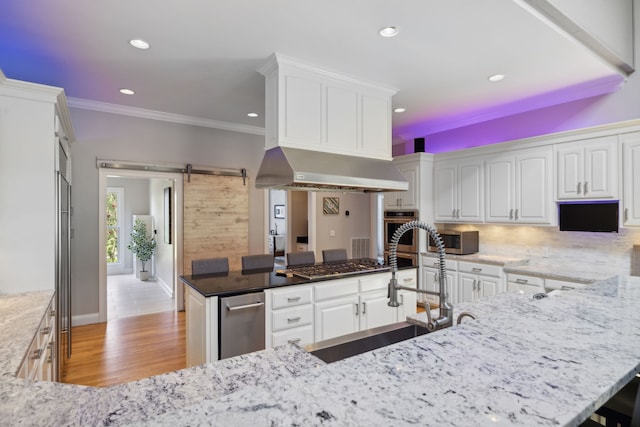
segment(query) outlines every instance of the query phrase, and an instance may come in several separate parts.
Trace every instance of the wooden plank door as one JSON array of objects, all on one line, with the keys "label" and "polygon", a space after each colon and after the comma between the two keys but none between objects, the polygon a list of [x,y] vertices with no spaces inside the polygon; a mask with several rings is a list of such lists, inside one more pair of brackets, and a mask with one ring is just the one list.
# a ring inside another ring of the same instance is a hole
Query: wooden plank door
[{"label": "wooden plank door", "polygon": [[229,259],[229,270],[241,270],[241,256],[248,254],[248,194],[249,182],[247,178],[243,184],[243,177],[197,174],[191,174],[190,178],[185,174],[183,181],[184,185],[183,275],[191,275],[191,261],[195,259],[225,257]]}]

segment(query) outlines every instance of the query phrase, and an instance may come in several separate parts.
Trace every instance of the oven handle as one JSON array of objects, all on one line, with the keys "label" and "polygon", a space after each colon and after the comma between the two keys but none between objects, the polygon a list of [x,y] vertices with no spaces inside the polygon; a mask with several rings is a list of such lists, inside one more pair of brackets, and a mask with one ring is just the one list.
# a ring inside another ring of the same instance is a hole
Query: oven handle
[{"label": "oven handle", "polygon": [[235,306],[232,307],[227,305],[227,310],[230,311],[240,310],[245,309],[262,306],[264,305],[264,302],[258,302],[254,303],[245,305]]}]

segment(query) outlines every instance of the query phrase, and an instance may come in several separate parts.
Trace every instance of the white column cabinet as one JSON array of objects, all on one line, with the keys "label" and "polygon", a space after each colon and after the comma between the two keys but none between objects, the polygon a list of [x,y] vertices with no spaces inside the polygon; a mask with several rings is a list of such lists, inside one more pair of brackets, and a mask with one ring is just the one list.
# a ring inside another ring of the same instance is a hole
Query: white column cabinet
[{"label": "white column cabinet", "polygon": [[550,147],[540,147],[535,149],[519,150],[512,154],[497,157],[486,162],[486,222],[548,224],[553,223],[553,206],[551,170],[552,158],[552,151]]},{"label": "white column cabinet", "polygon": [[419,169],[420,165],[418,162],[411,162],[393,161],[398,170],[408,182],[408,190],[401,192],[388,192],[384,193],[384,203],[385,209],[418,209],[418,203],[420,196]]},{"label": "white column cabinet", "polygon": [[623,187],[622,214],[624,226],[640,226],[640,132],[622,134],[620,137],[622,144],[623,156],[622,154],[623,168]]},{"label": "white column cabinet", "polygon": [[450,161],[437,164],[434,169],[435,220],[435,221],[446,222],[460,221],[467,222],[482,222],[484,215],[484,194],[483,161],[478,159],[472,160]]},{"label": "white column cabinet", "polygon": [[219,359],[218,343],[218,297],[211,297],[207,298],[190,287],[185,285],[186,294],[185,303],[186,331],[186,354],[187,367],[194,366],[215,361]]},{"label": "white column cabinet", "polygon": [[576,199],[589,199],[614,198],[618,197],[617,168],[617,135],[608,136],[559,144],[555,146],[557,174],[557,200]]}]

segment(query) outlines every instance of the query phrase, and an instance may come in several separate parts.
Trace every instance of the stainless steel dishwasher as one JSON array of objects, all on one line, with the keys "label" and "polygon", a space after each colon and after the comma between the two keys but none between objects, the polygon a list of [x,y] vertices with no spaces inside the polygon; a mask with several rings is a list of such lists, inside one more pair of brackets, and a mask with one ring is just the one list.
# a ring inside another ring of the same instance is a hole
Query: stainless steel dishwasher
[{"label": "stainless steel dishwasher", "polygon": [[219,350],[221,359],[227,358],[259,350],[265,349],[265,299],[264,292],[258,292],[229,297],[220,298],[220,332],[219,337],[220,343]]}]

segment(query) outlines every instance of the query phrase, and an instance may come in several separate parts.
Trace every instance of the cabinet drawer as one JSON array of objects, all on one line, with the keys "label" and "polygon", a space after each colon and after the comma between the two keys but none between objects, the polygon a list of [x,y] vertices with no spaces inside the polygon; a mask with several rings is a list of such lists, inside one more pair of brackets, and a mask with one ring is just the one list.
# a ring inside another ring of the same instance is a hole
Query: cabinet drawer
[{"label": "cabinet drawer", "polygon": [[509,273],[507,276],[507,282],[514,283],[524,285],[537,286],[541,288],[544,286],[545,281],[543,278],[523,275]]},{"label": "cabinet drawer", "polygon": [[417,281],[416,276],[417,270],[413,269],[408,270],[397,271],[397,280],[399,285],[404,286],[416,288],[417,286]]},{"label": "cabinet drawer", "polygon": [[294,286],[290,288],[274,290],[271,292],[272,304],[272,309],[276,309],[306,304],[310,303],[312,299],[312,286]]},{"label": "cabinet drawer", "polygon": [[358,293],[358,279],[340,279],[342,280],[331,281],[324,283],[319,283],[314,286],[314,294],[316,302],[328,299],[356,294]]},{"label": "cabinet drawer", "polygon": [[500,277],[502,273],[503,269],[501,266],[492,265],[486,264],[472,263],[460,261],[458,264],[458,272],[464,272],[483,275],[496,277]]},{"label": "cabinet drawer", "polygon": [[283,330],[311,324],[313,319],[313,308],[311,304],[308,304],[303,306],[298,306],[290,308],[273,311],[271,315],[272,319],[272,330],[275,331]]},{"label": "cabinet drawer", "polygon": [[272,333],[272,342],[274,347],[289,344],[295,344],[301,346],[310,344],[314,342],[313,331],[313,327],[310,325],[278,332]]},{"label": "cabinet drawer", "polygon": [[367,292],[377,290],[387,289],[389,281],[391,277],[391,273],[385,273],[381,274],[368,275],[363,277],[359,280],[359,286],[360,292]]},{"label": "cabinet drawer", "polygon": [[[426,267],[435,268],[439,268],[439,262],[438,258],[427,256],[422,256],[422,266]],[[445,259],[445,270],[458,270],[458,262],[453,260]]]},{"label": "cabinet drawer", "polygon": [[545,279],[545,283],[544,285],[545,291],[562,290],[570,290],[585,287],[586,284],[574,282],[564,281],[553,279]]}]

